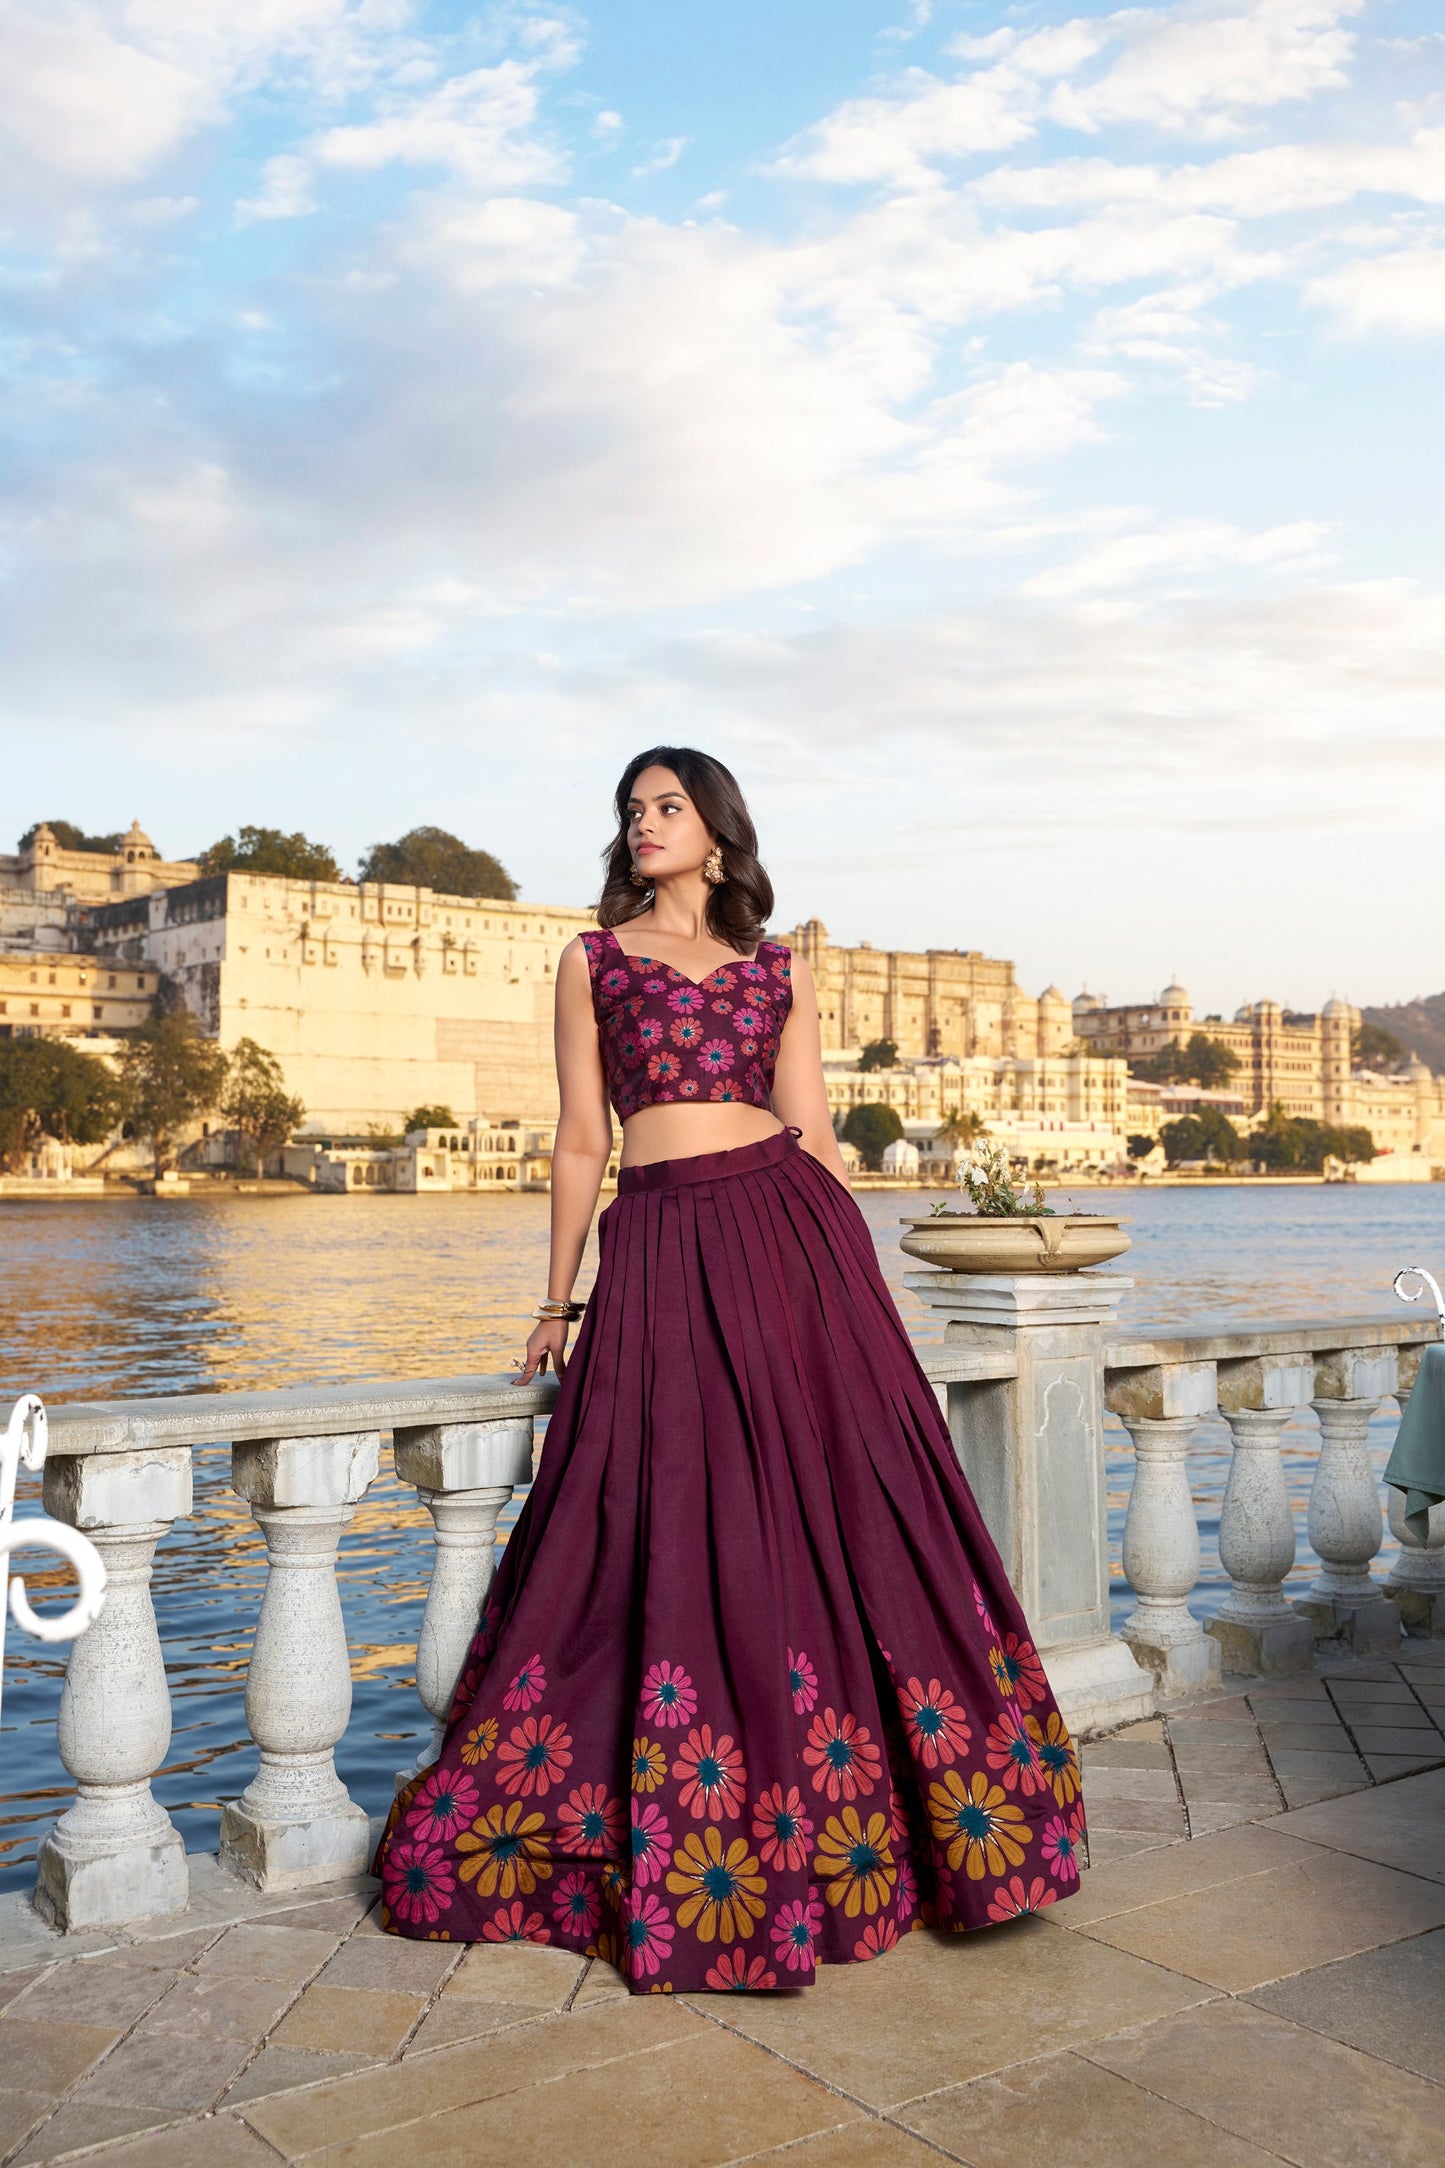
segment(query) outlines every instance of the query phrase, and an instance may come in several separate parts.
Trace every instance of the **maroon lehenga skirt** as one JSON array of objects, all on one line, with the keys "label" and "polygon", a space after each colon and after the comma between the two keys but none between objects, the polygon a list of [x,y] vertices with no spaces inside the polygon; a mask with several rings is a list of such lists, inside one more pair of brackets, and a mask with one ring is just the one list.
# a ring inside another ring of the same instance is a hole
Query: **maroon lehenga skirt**
[{"label": "maroon lehenga skirt", "polygon": [[756,1144],[623,1170],[617,1198],[599,1216],[600,1269],[551,1417],[538,1475],[506,1549],[456,1694],[440,1760],[399,1795],[377,1854],[386,1929],[410,1938],[546,1942],[611,1961],[636,1991],[802,1987],[819,1964],[872,1959],[915,1925],[969,1929],[1038,1909],[1075,1889],[1084,1826],[1077,1760],[1021,1613],[957,1462],[945,1422],[880,1271],[868,1226],[846,1190],[785,1130]]}]

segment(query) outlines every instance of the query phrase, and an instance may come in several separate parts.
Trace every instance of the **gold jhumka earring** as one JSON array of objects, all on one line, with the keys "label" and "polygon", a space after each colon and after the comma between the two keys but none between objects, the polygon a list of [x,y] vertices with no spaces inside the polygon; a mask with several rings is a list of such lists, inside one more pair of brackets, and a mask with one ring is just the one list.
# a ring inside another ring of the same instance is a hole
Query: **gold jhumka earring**
[{"label": "gold jhumka earring", "polygon": [[702,870],[705,877],[712,885],[719,885],[726,881],[721,845],[715,842],[703,862]]},{"label": "gold jhumka earring", "polygon": [[639,888],[646,888],[652,885],[650,878],[638,866],[634,865],[629,876],[633,885]]}]

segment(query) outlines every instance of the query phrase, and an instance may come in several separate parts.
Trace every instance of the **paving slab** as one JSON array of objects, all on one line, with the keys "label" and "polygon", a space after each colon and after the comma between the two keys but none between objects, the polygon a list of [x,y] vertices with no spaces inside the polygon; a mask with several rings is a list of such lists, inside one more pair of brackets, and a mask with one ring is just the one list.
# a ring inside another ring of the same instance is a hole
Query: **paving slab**
[{"label": "paving slab", "polygon": [[298,1991],[289,1983],[224,1976],[202,1977],[190,1975],[179,1978],[141,2022],[139,2035],[174,2035],[196,2040],[235,2040],[255,2044],[278,2021]]},{"label": "paving slab", "polygon": [[1090,1863],[1095,1867],[1131,1857],[1140,1852],[1163,1848],[1182,1839],[1175,1833],[1124,1831],[1094,1828],[1089,1831],[1088,1850]]},{"label": "paving slab", "polygon": [[1102,1769],[1127,1768],[1150,1770],[1168,1770],[1172,1768],[1170,1749],[1164,1741],[1137,1741],[1121,1735],[1096,1742],[1087,1743],[1081,1751],[1081,1763],[1087,1783]]},{"label": "paving slab", "polygon": [[1257,1800],[1189,1800],[1189,1819],[1191,1836],[1196,1838],[1256,1821],[1279,1812],[1279,1796],[1272,1790],[1268,1803]]},{"label": "paving slab", "polygon": [[286,1927],[280,1924],[233,1926],[208,1947],[195,1966],[200,1977],[220,1975],[269,1980],[298,1987],[318,1973],[337,1948],[341,1937],[337,1932]]},{"label": "paving slab", "polygon": [[276,2155],[234,2116],[226,2113],[200,2122],[191,2121],[165,2129],[153,2129],[131,2140],[104,2147],[89,2158],[103,2162],[106,2168],[276,2168]]},{"label": "paving slab", "polygon": [[61,2105],[13,2158],[12,2168],[25,2168],[25,2164],[46,2161],[89,2147],[103,2146],[107,2141],[129,2137],[139,2132],[152,2130],[168,2120],[164,2111],[119,2108],[74,2102]]},{"label": "paving slab", "polygon": [[1109,2032],[1195,2000],[1208,1991],[1155,1965],[1111,1951],[1114,1963],[1099,1963],[1102,1947],[1034,1918],[957,1937],[914,1932],[879,1962],[825,1968],[805,1995],[743,1995],[708,1999],[709,2015],[846,2094],[882,2109],[1076,2041]]},{"label": "paving slab", "polygon": [[1411,1776],[1333,1801],[1293,1811],[1278,1818],[1271,1826],[1282,1835],[1393,1866],[1436,1881],[1445,1881],[1445,1774],[1445,1770]]},{"label": "paving slab", "polygon": [[465,2041],[478,2039],[518,2024],[536,2023],[543,2014],[533,2007],[502,2004],[478,1997],[449,1996],[441,1998],[427,2011],[420,2024],[405,2044],[403,2054],[408,2059]]},{"label": "paving slab", "polygon": [[1445,1932],[1436,1931],[1315,1970],[1255,1991],[1248,2000],[1283,2017],[1445,2086]]},{"label": "paving slab", "polygon": [[1144,1857],[1094,1866],[1083,1876],[1079,1891],[1055,1916],[1062,1927],[1080,1929],[1090,1922],[1135,1910],[1164,1900],[1270,1872],[1309,1858],[1307,1846],[1280,1834],[1280,1817],[1263,1826],[1258,1824],[1186,1843],[1155,1849]]},{"label": "paving slab", "polygon": [[275,2030],[277,2044],[305,2050],[358,2052],[373,2056],[389,2056],[397,2052],[425,2010],[427,1998],[421,1994],[328,1987],[318,1984],[306,1989]]},{"label": "paving slab", "polygon": [[654,2051],[682,2038],[701,2040],[706,2022],[673,1997],[635,1997],[581,2014],[554,2018],[492,2035],[486,2039],[245,2105],[239,2112],[287,2160],[401,2127],[421,2117],[493,2100],[577,2070]]},{"label": "paving slab", "polygon": [[288,1909],[259,1917],[251,1924],[264,1928],[285,1927],[306,1930],[334,1931],[338,1935],[347,1935],[374,1906],[377,1900],[371,1888],[353,1894],[301,1902]]},{"label": "paving slab", "polygon": [[1075,1931],[1221,1990],[1237,1994],[1276,1979],[1445,1924],[1445,1888],[1397,1870],[1362,1861],[1342,1875],[1338,1860],[1308,1859],[1250,1878],[1247,1885],[1225,1884],[1082,1925]]},{"label": "paving slab", "polygon": [[1248,2140],[1307,2168],[1440,2168],[1445,2092],[1421,2078],[1239,2001],[1219,2000],[1082,2050],[1087,2058]]},{"label": "paving slab", "polygon": [[210,2109],[253,2054],[252,2042],[234,2038],[200,2039],[163,2033],[134,2034],[120,2043],[81,2084],[77,2097],[94,2104],[129,2108],[204,2111]]},{"label": "paving slab", "polygon": [[247,2065],[226,2092],[221,2106],[229,2108],[248,2100],[341,2076],[357,2068],[374,2067],[376,2059],[359,2053],[305,2051],[269,2044]]},{"label": "paving slab", "polygon": [[14,2015],[0,2018],[0,2071],[13,2089],[58,2098],[94,2063],[121,2038],[124,2027],[113,2023],[95,2024],[60,2022],[50,2015],[27,2024]]},{"label": "paving slab", "polygon": [[1427,1730],[1407,1725],[1371,1725],[1354,1726],[1352,1734],[1359,1751],[1367,1757],[1372,1754],[1396,1754],[1437,1761],[1445,1760],[1445,1739],[1432,1728]]},{"label": "paving slab", "polygon": [[32,2022],[49,2020],[109,2027],[119,2031],[127,2030],[168,1991],[177,1975],[165,1970],[114,1966],[101,1959],[88,1959],[61,1966],[36,1979],[24,1996],[9,2006],[8,2016]]},{"label": "paving slab", "polygon": [[1411,1686],[1392,1670],[1390,1674],[1368,1679],[1336,1676],[1329,1679],[1331,1697],[1340,1705],[1362,1703],[1369,1705],[1410,1702],[1413,1698]]},{"label": "paving slab", "polygon": [[1364,1763],[1355,1754],[1343,1755],[1331,1752],[1281,1751],[1274,1755],[1276,1777],[1288,1807],[1299,1807],[1368,1787],[1374,1780]]},{"label": "paving slab", "polygon": [[1343,1720],[1324,1694],[1313,1699],[1288,1697],[1282,1694],[1267,1699],[1262,1697],[1254,1718],[1261,1732],[1267,1737],[1278,1726],[1288,1723],[1302,1723],[1325,1726],[1332,1730],[1339,1730]]},{"label": "paving slab", "polygon": [[1089,1794],[1087,1800],[1090,1829],[1101,1831],[1113,1828],[1139,1834],[1154,1834],[1164,1839],[1183,1838],[1187,1833],[1183,1807],[1176,1802],[1098,1799]]},{"label": "paving slab", "polygon": [[44,1964],[0,1974],[0,2013],[4,2012],[36,1983],[46,1977],[48,1968]]},{"label": "paving slab", "polygon": [[1039,2168],[1040,2162],[1067,2163],[1067,2168],[1108,2168],[1168,2162],[1170,2168],[1276,2168],[1281,2157],[1224,2131],[1206,2117],[1158,2097],[1122,2077],[1071,2052],[1037,2060],[944,2092],[896,2111],[899,2119],[974,2168]]},{"label": "paving slab", "polygon": [[867,2117],[781,2148],[747,2156],[751,2168],[761,2168],[764,2162],[771,2168],[936,2168],[939,2152],[890,2122]]},{"label": "paving slab", "polygon": [[395,1937],[371,1937],[347,1942],[332,1956],[320,1974],[317,1983],[323,1986],[402,1991],[427,1995],[435,1991],[463,1957],[462,1945],[403,1940]]},{"label": "paving slab", "polygon": [[[509,2096],[484,2112],[470,2105],[428,2117],[406,2129],[407,2148],[430,2168],[555,2168],[558,2161],[585,2159],[588,2168],[634,2168],[640,2156],[653,2168],[715,2168],[803,2136],[834,2132],[859,2112],[812,2079],[765,2055],[722,2027],[708,2026],[704,2034],[618,2061],[574,2071]],[[395,2168],[398,2140],[388,2132],[344,2145],[324,2156],[328,2168]],[[578,2152],[578,2133],[586,2132],[585,2153]]]},{"label": "paving slab", "polygon": [[0,2087],[0,2159],[21,2142],[43,2117],[51,2113],[55,2106],[54,2096],[43,2093],[31,2093]]},{"label": "paving slab", "polygon": [[1278,1754],[1282,1751],[1299,1751],[1333,1753],[1355,1758],[1356,1752],[1346,1728],[1340,1723],[1324,1724],[1264,1719],[1262,1728],[1271,1761],[1278,1767]]},{"label": "paving slab", "polygon": [[1158,1749],[1164,1757],[1164,1767],[1148,1768],[1107,1765],[1097,1768],[1090,1766],[1085,1773],[1085,1788],[1092,1814],[1095,1803],[1121,1801],[1158,1801],[1173,1804],[1177,1802],[1176,1780],[1165,1749]]},{"label": "paving slab", "polygon": [[446,1979],[445,1995],[476,1996],[511,2005],[528,2005],[539,2010],[557,2010],[569,2003],[587,1966],[587,1961],[562,1949],[523,1943],[490,1945],[483,1943],[468,1948],[460,1966]]}]

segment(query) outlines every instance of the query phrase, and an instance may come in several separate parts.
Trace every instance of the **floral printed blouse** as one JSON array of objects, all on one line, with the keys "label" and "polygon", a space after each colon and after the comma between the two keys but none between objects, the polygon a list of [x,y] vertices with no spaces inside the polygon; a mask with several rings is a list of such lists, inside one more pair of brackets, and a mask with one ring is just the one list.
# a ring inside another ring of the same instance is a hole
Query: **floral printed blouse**
[{"label": "floral printed blouse", "polygon": [[651,1104],[693,1100],[741,1103],[769,1109],[779,1044],[792,999],[791,952],[785,944],[763,940],[752,957],[721,965],[699,982],[653,957],[627,955],[610,929],[583,932],[609,1096],[620,1121]]}]

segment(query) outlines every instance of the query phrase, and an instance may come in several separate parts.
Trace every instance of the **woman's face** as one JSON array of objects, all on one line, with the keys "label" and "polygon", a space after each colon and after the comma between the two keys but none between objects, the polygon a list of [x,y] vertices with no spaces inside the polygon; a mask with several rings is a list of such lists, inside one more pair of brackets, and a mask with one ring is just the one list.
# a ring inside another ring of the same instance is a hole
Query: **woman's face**
[{"label": "woman's face", "polygon": [[674,773],[663,766],[650,766],[636,776],[628,803],[627,843],[635,865],[653,881],[699,872],[714,839]]}]

